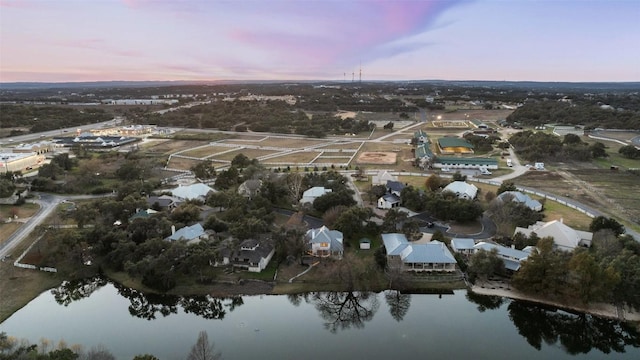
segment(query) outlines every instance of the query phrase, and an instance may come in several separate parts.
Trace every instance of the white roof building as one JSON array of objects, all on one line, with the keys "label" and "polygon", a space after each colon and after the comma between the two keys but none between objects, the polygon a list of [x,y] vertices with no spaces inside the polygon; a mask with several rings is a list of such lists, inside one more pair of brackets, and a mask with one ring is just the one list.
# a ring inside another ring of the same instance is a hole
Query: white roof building
[{"label": "white roof building", "polygon": [[529,208],[534,211],[542,211],[542,204],[538,201],[531,198],[527,195],[521,192],[517,191],[506,191],[497,196],[499,199],[503,201],[508,198],[511,198],[512,201],[521,203]]},{"label": "white roof building", "polygon": [[592,241],[593,233],[584,231],[576,230],[562,223],[562,221],[555,220],[548,222],[538,222],[528,227],[529,228],[516,227],[514,234],[519,232],[527,236],[534,232],[541,238],[548,237],[553,237],[556,248],[568,251],[571,251],[581,245],[586,246],[590,246]]},{"label": "white roof building", "polygon": [[523,261],[528,258],[531,252],[527,252],[504,246],[492,243],[484,242],[480,242],[474,246],[474,252],[483,249],[489,252],[496,248],[498,257],[503,260],[506,269],[510,270],[515,271],[519,270],[522,260]]},{"label": "white roof building", "polygon": [[312,187],[304,192],[301,201],[300,199],[300,204],[310,203],[311,205],[315,200],[315,199],[332,191],[331,189],[327,189],[323,187]]},{"label": "white roof building", "polygon": [[398,181],[397,177],[396,177],[387,171],[386,170],[382,170],[377,173],[377,174],[372,176],[372,185],[386,185],[388,180],[389,181]]},{"label": "white roof building", "polygon": [[199,199],[203,200],[209,192],[215,192],[215,190],[207,185],[202,183],[197,183],[185,186],[180,186],[176,188],[171,191],[172,195],[179,198],[189,200],[195,199]]},{"label": "white roof building", "polygon": [[478,191],[477,187],[473,184],[469,184],[463,181],[454,181],[447,185],[442,192],[447,191],[454,193],[459,198],[471,200],[475,199]]}]

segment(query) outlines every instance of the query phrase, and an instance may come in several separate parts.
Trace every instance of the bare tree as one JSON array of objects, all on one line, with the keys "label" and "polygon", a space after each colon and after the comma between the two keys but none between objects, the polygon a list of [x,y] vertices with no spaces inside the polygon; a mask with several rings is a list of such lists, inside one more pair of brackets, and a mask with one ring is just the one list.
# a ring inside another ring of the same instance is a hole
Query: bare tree
[{"label": "bare tree", "polygon": [[196,344],[193,345],[189,354],[186,360],[217,360],[221,358],[221,354],[219,352],[215,352],[214,345],[209,343],[207,331],[200,331]]},{"label": "bare tree", "polygon": [[304,182],[304,178],[301,174],[297,173],[292,173],[287,175],[286,180],[286,185],[293,202],[296,202],[300,198],[303,191]]}]

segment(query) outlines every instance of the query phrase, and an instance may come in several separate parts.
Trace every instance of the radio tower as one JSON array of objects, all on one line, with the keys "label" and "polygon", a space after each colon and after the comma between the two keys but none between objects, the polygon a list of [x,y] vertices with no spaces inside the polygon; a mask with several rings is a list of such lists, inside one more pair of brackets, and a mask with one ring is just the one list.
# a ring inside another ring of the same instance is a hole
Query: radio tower
[{"label": "radio tower", "polygon": [[359,83],[363,82],[362,81],[362,69],[361,64],[360,62],[359,75]]}]

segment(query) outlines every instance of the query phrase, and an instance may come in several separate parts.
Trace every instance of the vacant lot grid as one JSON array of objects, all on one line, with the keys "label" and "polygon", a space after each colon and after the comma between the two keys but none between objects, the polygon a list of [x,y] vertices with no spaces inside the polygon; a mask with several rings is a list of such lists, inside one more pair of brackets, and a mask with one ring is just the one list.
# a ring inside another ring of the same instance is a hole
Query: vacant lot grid
[{"label": "vacant lot grid", "polygon": [[194,157],[201,158],[218,153],[230,150],[233,148],[218,146],[214,146],[210,145],[208,146],[202,147],[180,153],[180,155],[189,156]]},{"label": "vacant lot grid", "polygon": [[262,161],[262,163],[267,164],[289,164],[293,165],[300,164],[307,164],[314,160],[318,155],[320,153],[314,152],[295,152],[297,153],[292,153],[272,158]]},{"label": "vacant lot grid", "polygon": [[207,144],[209,143],[205,141],[181,140],[171,140],[151,146],[147,148],[146,147],[146,151],[153,152],[159,152],[167,154],[170,154],[200,146]]},{"label": "vacant lot grid", "polygon": [[317,149],[332,149],[353,150],[357,150],[362,144],[362,142],[341,142],[337,143],[331,143],[325,146],[320,147]]},{"label": "vacant lot grid", "polygon": [[[236,156],[240,154],[244,155],[250,159],[258,158],[264,156],[276,153],[276,151],[267,151],[269,150],[239,148],[233,151],[228,152],[209,158],[216,160],[232,160]],[[232,149],[227,148],[226,151],[230,150]]]},{"label": "vacant lot grid", "polygon": [[608,200],[622,206],[637,223],[640,219],[640,191],[636,191],[640,182],[640,177],[623,171],[617,172],[613,172],[609,170],[596,170],[590,169],[588,170],[574,170],[570,172],[582,180],[588,183],[604,195]]},{"label": "vacant lot grid", "polygon": [[246,145],[265,146],[287,148],[292,148],[294,149],[320,145],[326,141],[306,139],[286,138],[267,137],[268,138],[257,139],[254,141],[234,141],[235,139],[226,140],[223,142],[230,144],[238,144],[239,146]]},{"label": "vacant lot grid", "polygon": [[167,166],[167,167],[172,169],[187,170],[201,162],[201,161],[183,158],[175,157],[171,157],[171,158]]}]

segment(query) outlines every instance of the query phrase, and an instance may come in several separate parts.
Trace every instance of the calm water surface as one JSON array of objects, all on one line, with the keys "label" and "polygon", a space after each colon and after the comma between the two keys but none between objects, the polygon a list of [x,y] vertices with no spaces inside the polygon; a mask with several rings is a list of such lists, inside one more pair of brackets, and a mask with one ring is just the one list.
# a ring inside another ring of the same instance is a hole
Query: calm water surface
[{"label": "calm water surface", "polygon": [[200,330],[205,330],[225,359],[406,359],[410,358],[433,359],[640,359],[640,338],[634,329],[614,321],[569,313],[495,297],[473,296],[464,291],[440,295],[385,293],[313,293],[296,296],[249,296],[219,299],[208,297],[190,298],[151,296],[98,279],[93,279],[45,292],[0,325],[0,330],[19,338],[26,338],[35,344],[43,337],[89,347],[100,344],[105,346],[119,359],[131,359],[137,354],[150,353],[162,359],[185,359]]}]

